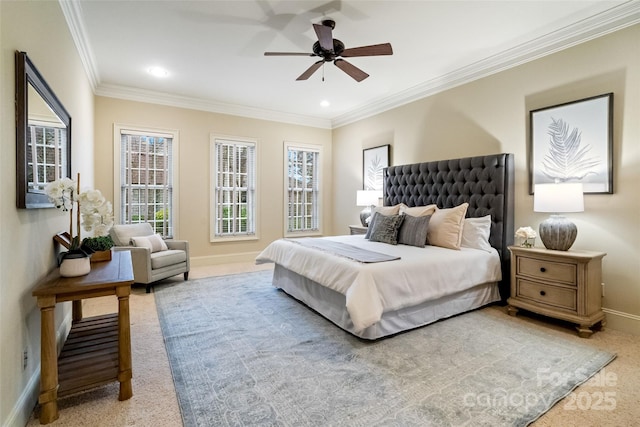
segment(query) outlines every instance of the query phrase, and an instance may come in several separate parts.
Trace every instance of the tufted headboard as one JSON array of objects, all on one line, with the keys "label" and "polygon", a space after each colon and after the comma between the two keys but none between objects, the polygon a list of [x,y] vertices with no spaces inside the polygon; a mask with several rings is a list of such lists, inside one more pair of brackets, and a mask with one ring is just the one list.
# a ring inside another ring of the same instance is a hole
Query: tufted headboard
[{"label": "tufted headboard", "polygon": [[500,253],[503,278],[499,286],[502,299],[506,300],[509,294],[510,270],[510,253],[507,246],[513,244],[514,232],[514,154],[497,154],[386,167],[384,174],[383,201],[385,206],[403,203],[411,207],[435,204],[440,208],[450,208],[468,202],[467,217],[482,217],[490,214],[492,219],[490,243]]}]

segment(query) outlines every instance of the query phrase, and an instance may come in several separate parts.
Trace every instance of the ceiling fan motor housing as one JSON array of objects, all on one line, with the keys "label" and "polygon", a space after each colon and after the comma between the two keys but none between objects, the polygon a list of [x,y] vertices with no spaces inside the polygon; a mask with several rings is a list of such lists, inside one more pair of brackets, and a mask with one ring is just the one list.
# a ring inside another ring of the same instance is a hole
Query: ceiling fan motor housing
[{"label": "ceiling fan motor housing", "polygon": [[324,58],[325,61],[331,61],[342,54],[345,48],[344,43],[337,39],[333,39],[333,50],[331,51],[325,50],[321,47],[319,42],[317,41],[313,44],[312,51],[316,56]]}]

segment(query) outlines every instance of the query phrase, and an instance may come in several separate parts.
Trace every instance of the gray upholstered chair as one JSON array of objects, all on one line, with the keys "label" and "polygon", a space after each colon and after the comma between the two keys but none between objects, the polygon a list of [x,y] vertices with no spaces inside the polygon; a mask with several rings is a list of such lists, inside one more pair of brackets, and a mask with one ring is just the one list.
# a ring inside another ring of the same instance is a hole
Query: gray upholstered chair
[{"label": "gray upholstered chair", "polygon": [[153,282],[179,274],[184,274],[184,280],[188,280],[188,276],[190,268],[189,245],[187,241],[181,240],[168,240],[160,241],[149,223],[139,223],[137,224],[126,224],[114,225],[109,232],[115,244],[113,250],[127,250],[131,251],[134,274],[134,283],[146,284],[146,292],[149,293]]}]

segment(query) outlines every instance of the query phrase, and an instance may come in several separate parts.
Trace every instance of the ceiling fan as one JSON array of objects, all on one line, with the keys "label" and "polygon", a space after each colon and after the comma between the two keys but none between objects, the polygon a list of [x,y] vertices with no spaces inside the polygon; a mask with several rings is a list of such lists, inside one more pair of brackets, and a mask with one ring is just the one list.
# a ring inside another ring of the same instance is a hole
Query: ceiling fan
[{"label": "ceiling fan", "polygon": [[335,21],[328,19],[323,20],[321,24],[313,24],[318,40],[313,44],[312,53],[280,52],[265,52],[264,56],[314,56],[322,58],[309,67],[306,71],[299,76],[296,80],[306,80],[326,62],[332,62],[339,68],[354,79],[359,82],[367,78],[370,75],[343,59],[343,57],[356,57],[367,56],[390,55],[394,54],[390,43],[386,43],[352,48],[346,48],[342,41],[333,38],[332,31],[335,27]]}]

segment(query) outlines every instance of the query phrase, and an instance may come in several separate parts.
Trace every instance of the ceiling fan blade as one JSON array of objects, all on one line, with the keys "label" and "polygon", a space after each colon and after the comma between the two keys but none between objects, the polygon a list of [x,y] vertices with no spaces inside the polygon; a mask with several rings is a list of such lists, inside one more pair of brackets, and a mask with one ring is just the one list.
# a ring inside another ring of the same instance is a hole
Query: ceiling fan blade
[{"label": "ceiling fan blade", "polygon": [[264,52],[264,56],[308,56],[306,57],[312,56],[316,56],[315,54],[311,53],[307,53],[287,52]]},{"label": "ceiling fan blade", "polygon": [[336,59],[334,62],[335,65],[355,80],[359,82],[367,78],[369,75],[360,69],[348,62],[342,59]]},{"label": "ceiling fan blade", "polygon": [[314,29],[318,38],[319,43],[322,49],[329,51],[333,51],[334,49],[332,33],[332,28],[328,26],[319,24],[313,24]]},{"label": "ceiling fan blade", "polygon": [[304,73],[299,76],[296,80],[300,81],[301,80],[306,80],[325,62],[322,60],[318,61],[308,68]]},{"label": "ceiling fan blade", "polygon": [[345,49],[340,56],[345,57],[372,56],[385,55],[392,55],[393,53],[392,47],[390,43],[381,44]]}]

